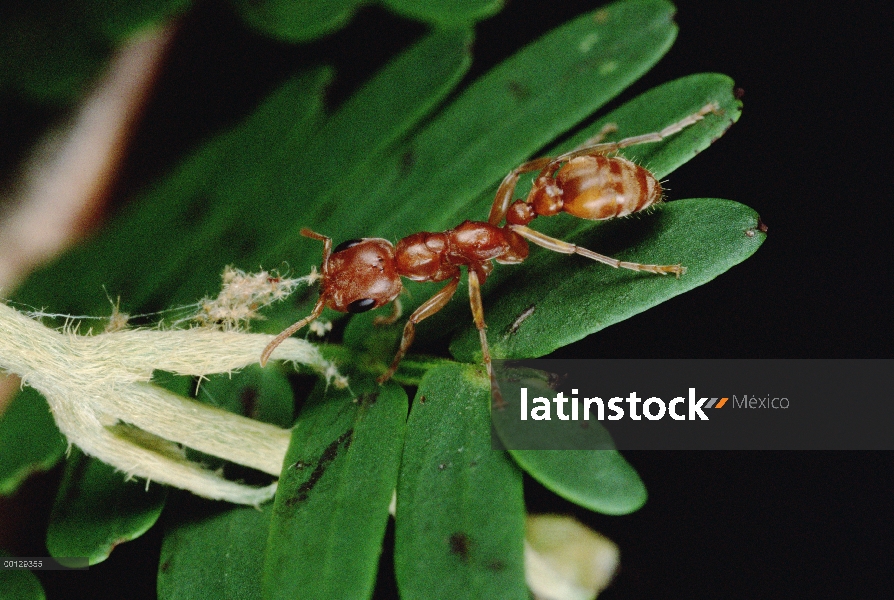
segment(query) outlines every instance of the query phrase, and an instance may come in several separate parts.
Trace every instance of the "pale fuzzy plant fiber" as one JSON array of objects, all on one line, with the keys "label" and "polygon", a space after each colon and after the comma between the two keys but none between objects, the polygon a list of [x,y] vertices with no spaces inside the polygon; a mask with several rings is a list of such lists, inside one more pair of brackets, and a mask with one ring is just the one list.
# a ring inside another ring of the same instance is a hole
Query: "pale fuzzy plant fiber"
[{"label": "pale fuzzy plant fiber", "polygon": [[[186,459],[176,443],[278,476],[290,437],[290,430],[252,420],[185,398],[149,383],[153,369],[198,376],[231,371],[258,362],[261,351],[274,336],[199,329],[163,331],[155,330],[125,330],[87,336],[55,331],[0,303],[0,368],[19,375],[25,384],[36,388],[47,400],[59,427],[70,443],[127,474],[183,488],[201,496],[254,506],[273,497],[277,484],[260,488],[234,483]],[[313,346],[301,339],[289,338],[274,353],[272,358],[304,364],[332,378],[339,378],[334,368]],[[136,426],[137,431],[120,424]]]}]

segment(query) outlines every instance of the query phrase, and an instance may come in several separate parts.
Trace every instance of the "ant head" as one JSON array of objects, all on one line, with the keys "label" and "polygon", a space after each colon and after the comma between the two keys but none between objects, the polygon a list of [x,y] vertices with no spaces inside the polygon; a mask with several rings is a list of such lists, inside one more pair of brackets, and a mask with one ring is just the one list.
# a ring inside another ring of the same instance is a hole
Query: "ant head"
[{"label": "ant head", "polygon": [[402,290],[401,280],[395,268],[394,247],[389,241],[379,238],[365,238],[347,241],[337,246],[323,265],[323,288],[322,293],[328,307],[341,312],[360,313],[379,307],[394,300]]}]

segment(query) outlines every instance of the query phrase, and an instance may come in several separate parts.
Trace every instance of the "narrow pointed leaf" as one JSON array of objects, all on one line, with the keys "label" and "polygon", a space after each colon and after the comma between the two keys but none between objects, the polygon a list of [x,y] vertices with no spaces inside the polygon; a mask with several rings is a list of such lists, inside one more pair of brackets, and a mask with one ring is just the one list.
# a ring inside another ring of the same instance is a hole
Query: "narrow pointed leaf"
[{"label": "narrow pointed leaf", "polygon": [[552,386],[551,374],[529,367],[497,362],[494,367],[497,380],[508,404],[505,409],[493,411],[492,422],[496,435],[519,465],[542,484],[559,495],[586,508],[607,514],[627,514],[640,508],[646,500],[646,490],[637,473],[615,449],[614,441],[599,421],[592,421],[588,427],[571,429],[562,426],[562,420],[541,421],[535,432],[529,427],[522,427],[517,419],[521,387],[527,388],[528,398],[551,397],[556,393]]},{"label": "narrow pointed leaf", "polygon": [[393,384],[380,388],[370,381],[366,384],[355,380],[351,385],[368,391],[358,397],[346,392],[322,392],[322,386],[300,413],[287,454],[276,498],[264,562],[263,598],[364,598],[372,593],[392,494],[396,484],[407,413],[407,397],[402,389]]},{"label": "narrow pointed leaf", "polygon": [[398,485],[395,539],[395,568],[401,596],[404,600],[432,598],[433,589],[443,598],[528,598],[523,568],[524,510],[521,473],[504,452],[492,450],[490,435],[490,394],[486,379],[477,368],[464,365],[449,365],[433,369],[423,378],[413,405]]},{"label": "narrow pointed leaf", "polygon": [[[575,244],[596,249],[621,260],[649,262],[655,264],[683,264],[688,271],[678,279],[615,269],[583,259],[544,251],[532,258],[523,273],[525,285],[517,285],[511,278],[495,291],[498,302],[490,302],[485,306],[491,350],[495,356],[503,358],[535,357],[543,355],[709,281],[745,259],[757,250],[767,234],[760,231],[758,215],[748,207],[728,200],[710,199],[690,199],[667,204],[640,219],[611,221],[569,239]],[[455,356],[469,360],[481,353],[477,332],[466,330],[450,346]],[[515,324],[524,313],[529,315],[521,323]]]},{"label": "narrow pointed leaf", "polygon": [[501,10],[506,0],[383,0],[385,5],[396,12],[409,17],[441,25],[452,25],[472,22],[492,16]]},{"label": "narrow pointed leaf", "polygon": [[268,503],[259,510],[253,507],[239,507],[189,498],[175,505],[180,509],[166,526],[159,562],[157,593],[160,600],[212,598],[238,598],[242,600],[259,599],[262,563],[272,505]]},{"label": "narrow pointed leaf", "polygon": [[104,561],[118,544],[137,538],[150,528],[158,519],[167,495],[167,487],[156,484],[147,486],[145,481],[123,482],[125,476],[110,466],[85,456],[75,448],[66,465],[66,471],[52,510],[47,535],[47,548],[53,557],[87,557],[91,565]]},{"label": "narrow pointed leaf", "polygon": [[76,2],[34,3],[27,2],[5,3],[0,26],[0,88],[13,88],[40,102],[63,104],[75,100],[88,89],[91,80],[100,73],[113,49],[113,43],[119,43],[140,30],[158,25],[188,8],[192,0],[149,0],[140,2],[91,0]]},{"label": "narrow pointed leaf", "polygon": [[[0,572],[0,600],[45,600],[46,596],[42,586],[39,580],[32,571],[24,570],[2,569]],[[4,551],[0,549],[0,558],[12,557]]]},{"label": "narrow pointed leaf", "polygon": [[[325,219],[314,225],[325,231],[339,231],[353,237],[366,236],[401,237],[420,230],[440,230],[466,219],[485,218],[488,206],[479,206],[476,214],[468,205],[530,155],[584,119],[641,76],[668,50],[676,34],[672,5],[662,0],[625,0],[604,6],[605,21],[597,21],[590,12],[546,34],[478,79],[428,125],[365,178],[354,179],[358,186],[343,193],[347,198],[363,198],[363,205],[332,206]],[[389,182],[370,189],[369,180]]]},{"label": "narrow pointed leaf", "polygon": [[[531,226],[536,229],[618,259],[655,264],[683,264],[688,271],[678,279],[614,269],[577,256],[559,255],[532,245],[531,256],[522,266],[497,269],[483,290],[490,341],[495,357],[533,357],[542,355],[713,279],[754,253],[766,235],[757,230],[758,215],[746,207],[727,201],[701,201],[691,205],[676,200],[633,218],[596,223],[565,216],[537,219]],[[700,109],[709,102],[716,102],[723,113],[707,115],[705,119],[663,142],[630,147],[622,154],[653,169],[659,179],[706,148],[732,125],[741,113],[741,102],[734,97],[732,80],[720,74],[699,74],[669,82],[640,96],[606,116],[552,153],[564,152],[600,129],[606,123],[617,123],[622,137],[656,131]],[[450,347],[456,357],[466,360],[481,354],[476,331],[467,325]],[[530,315],[517,327],[513,326],[523,313]],[[704,202],[713,203],[709,210]]]},{"label": "narrow pointed leaf", "polygon": [[0,495],[11,495],[31,473],[49,470],[61,459],[67,445],[64,438],[56,426],[48,405],[40,394],[32,388],[26,387],[16,397],[0,417]]},{"label": "narrow pointed leaf", "polygon": [[294,396],[288,380],[283,372],[274,368],[262,368],[256,364],[231,375],[211,375],[200,387],[199,400],[238,414],[286,428],[291,426],[294,420]]},{"label": "narrow pointed leaf", "polygon": [[[662,0],[623,0],[600,9],[601,21],[588,13],[546,34],[478,79],[428,125],[389,156],[355,178],[313,220],[315,229],[341,240],[375,235],[395,240],[418,231],[438,231],[455,226],[465,219],[480,220],[486,218],[495,185],[513,168],[598,109],[644,73],[668,50],[676,34],[672,5]],[[372,318],[354,318],[346,334],[346,343],[361,346],[370,336]],[[296,250],[304,249],[297,261],[308,264],[319,263],[319,247],[295,240]],[[430,284],[417,293],[415,285],[404,299],[408,311],[433,293]]]},{"label": "narrow pointed leaf", "polygon": [[632,466],[616,450],[509,450],[512,456],[524,470],[553,492],[579,505],[594,511],[614,515],[626,514],[636,511],[645,503],[647,496],[645,486]]},{"label": "narrow pointed leaf", "polygon": [[[322,107],[322,89],[332,76],[326,69],[295,77],[282,86],[243,124],[209,142],[105,229],[101,235],[77,247],[29,278],[17,293],[17,298],[29,305],[52,306],[58,312],[105,314],[108,310],[103,287],[115,296],[120,295],[125,311],[144,306],[156,295],[166,296],[164,307],[169,306],[171,289],[184,274],[197,267],[194,255],[201,244],[209,244],[216,239],[219,248],[237,249],[252,232],[241,228],[233,220],[238,214],[235,207],[256,204],[266,182],[257,180],[261,174],[277,170],[271,156],[306,144],[307,137],[319,124]],[[221,273],[228,257],[221,251],[221,259],[213,264],[202,263],[203,277],[188,304],[219,290]],[[239,235],[229,239],[219,237],[227,228],[238,230]]]},{"label": "narrow pointed leaf", "polygon": [[338,30],[347,23],[363,0],[230,0],[244,19],[257,30],[267,35],[289,42],[306,42]]}]

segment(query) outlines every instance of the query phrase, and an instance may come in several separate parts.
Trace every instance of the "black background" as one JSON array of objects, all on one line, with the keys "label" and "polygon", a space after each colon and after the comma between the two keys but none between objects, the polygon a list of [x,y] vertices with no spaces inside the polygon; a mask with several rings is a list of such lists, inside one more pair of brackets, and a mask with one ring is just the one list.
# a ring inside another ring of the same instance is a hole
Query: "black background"
[{"label": "black background", "polygon": [[[743,116],[724,138],[669,177],[670,198],[719,197],[734,199],[755,208],[769,227],[769,238],[753,257],[712,282],[556,353],[562,357],[669,358],[891,358],[890,310],[892,197],[890,55],[887,42],[893,15],[889,5],[864,3],[748,2],[677,2],[680,33],[669,55],[611,106],[666,81],[695,72],[716,71],[730,75],[745,91]],[[617,518],[595,515],[556,498],[529,480],[525,486],[530,511],[570,512],[619,543],[622,551],[622,570],[603,598],[891,598],[891,551],[892,454],[858,452],[627,452],[651,493],[646,507],[634,514]],[[330,101],[337,103],[425,28],[373,7],[361,10],[345,31],[309,46],[293,47],[272,43],[246,31],[224,6],[209,3],[187,18],[128,158],[116,195],[122,199],[165,170],[206,137],[237,122],[281,80],[306,64],[334,63],[340,76],[330,91]],[[544,32],[596,6],[598,2],[512,2],[498,16],[478,25],[472,79]],[[108,561],[84,573],[55,574],[44,578],[49,597],[99,596],[81,587],[94,579],[114,597],[132,596],[137,589],[153,589],[160,539],[157,527],[145,537],[117,548]],[[386,573],[378,595],[388,597],[393,587]],[[391,567],[387,550],[383,555],[384,572]]]}]

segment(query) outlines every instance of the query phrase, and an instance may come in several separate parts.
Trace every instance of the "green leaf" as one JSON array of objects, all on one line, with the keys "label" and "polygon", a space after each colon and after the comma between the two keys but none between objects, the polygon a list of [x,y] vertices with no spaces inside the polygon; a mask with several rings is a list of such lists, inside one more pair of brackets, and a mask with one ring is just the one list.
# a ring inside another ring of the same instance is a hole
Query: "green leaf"
[{"label": "green leaf", "polygon": [[262,368],[257,365],[252,365],[230,375],[211,375],[201,386],[199,396],[200,400],[231,412],[286,428],[290,427],[294,420],[294,398],[291,386],[283,371],[275,368]]},{"label": "green leaf", "polygon": [[263,557],[272,508],[269,503],[259,510],[253,507],[238,507],[196,499],[183,494],[183,501],[175,504],[178,509],[166,527],[159,562],[157,593],[160,600],[181,600],[215,598],[237,598],[244,600],[261,598],[260,589]]},{"label": "green leaf", "polygon": [[[166,179],[144,194],[131,210],[109,225],[101,236],[71,252],[29,278],[16,296],[19,301],[73,313],[107,311],[102,286],[121,297],[128,310],[145,310],[175,302],[190,304],[219,289],[221,268],[229,263],[255,270],[265,255],[273,267],[289,264],[303,265],[288,250],[310,209],[322,192],[346,178],[353,178],[359,166],[375,160],[394,139],[409,130],[454,86],[469,65],[469,32],[455,31],[431,34],[387,66],[330,118],[322,120],[322,90],[331,78],[326,69],[299,76],[281,87],[242,125],[208,143]],[[308,254],[320,251],[311,244],[301,243]],[[309,178],[308,164],[321,179]],[[278,243],[284,252],[271,251]],[[310,180],[314,192],[307,193]]]},{"label": "green leaf", "polygon": [[519,465],[542,484],[557,494],[579,505],[594,511],[614,515],[627,514],[637,510],[645,503],[647,495],[644,485],[636,472],[616,450],[510,450],[509,452]]},{"label": "green leaf", "polygon": [[329,207],[324,219],[314,222],[322,231],[340,231],[342,235],[354,237],[374,235],[390,238],[401,237],[420,230],[438,230],[454,226],[463,219],[484,218],[489,207],[480,205],[480,216],[468,205],[536,151],[595,111],[646,72],[669,48],[677,32],[672,20],[673,5],[661,0],[627,0],[604,7],[605,21],[598,22],[588,13],[554,30],[529,45],[474,82],[422,130],[384,161],[372,166],[367,176],[353,179],[354,188],[344,190],[342,197],[363,199],[362,206],[351,202]]},{"label": "green leaf", "polygon": [[494,366],[496,378],[509,404],[505,409],[492,411],[492,423],[498,438],[521,467],[546,487],[559,495],[588,509],[607,514],[627,514],[640,508],[646,500],[646,490],[637,473],[616,450],[611,436],[598,421],[591,422],[586,428],[564,426],[561,420],[542,421],[538,427],[525,427],[517,420],[518,410],[519,388],[526,387],[530,398],[554,396],[550,374],[533,368],[498,362]]},{"label": "green leaf", "polygon": [[[766,237],[758,228],[758,216],[753,210],[735,202],[715,199],[690,199],[667,204],[638,220],[620,220],[607,222],[583,234],[570,237],[573,243],[600,251],[619,259],[657,264],[683,264],[689,270],[678,279],[614,269],[582,259],[544,251],[531,258],[522,275],[523,286],[508,280],[491,293],[492,300],[485,303],[490,346],[494,356],[502,358],[538,357],[645,310],[713,279],[754,253]],[[451,345],[451,352],[460,359],[477,361],[481,351],[476,330],[466,329]],[[520,324],[516,323],[524,312],[529,315]]]},{"label": "green leaf", "polygon": [[262,33],[289,42],[306,42],[338,30],[348,22],[363,0],[230,0],[245,21]]},{"label": "green leaf", "polygon": [[189,7],[192,0],[145,0],[138,2],[123,0],[76,0],[67,2],[24,2],[4,3],[4,12],[0,27],[0,88],[10,87],[42,102],[61,104],[74,100],[84,92],[93,78],[101,71],[113,49],[113,43],[119,43],[141,30],[158,25]]},{"label": "green leaf", "polygon": [[[313,219],[315,229],[339,240],[373,236],[397,239],[418,231],[437,231],[458,225],[463,219],[485,219],[496,185],[506,173],[610,100],[649,69],[668,49],[676,34],[672,4],[659,0],[633,0],[613,3],[602,9],[602,22],[587,14],[558,28],[529,45],[474,82],[424,129],[352,180],[332,198],[319,200],[326,210]],[[372,315],[352,319],[344,341],[361,348],[372,334]],[[409,285],[404,301],[409,310],[434,293],[431,285]],[[319,245],[296,241],[294,247],[306,250],[290,264],[319,263]],[[391,335],[400,335],[396,324]],[[356,198],[363,202],[344,201]]]},{"label": "green leaf", "polygon": [[[45,600],[46,596],[39,580],[31,571],[27,570],[2,569],[0,572],[0,600]],[[12,557],[7,552],[0,550],[0,557]]]},{"label": "green leaf", "polygon": [[[275,173],[280,153],[304,145],[311,131],[319,125],[322,87],[331,79],[328,70],[319,70],[293,78],[273,94],[245,123],[209,142],[168,177],[146,193],[131,209],[109,225],[100,236],[80,246],[29,278],[16,295],[27,304],[53,306],[57,311],[78,314],[107,311],[107,301],[101,291],[104,285],[114,296],[120,295],[126,309],[145,308],[157,293],[165,296],[164,306],[169,307],[171,288],[194,269],[202,269],[202,276],[194,284],[190,305],[207,293],[216,293],[220,288],[220,275],[227,262],[254,231],[237,227],[239,212],[253,205],[262,210],[257,197],[263,197],[264,182],[258,182],[259,173]],[[200,246],[213,242],[223,255],[212,265],[194,260]],[[231,239],[221,237],[228,227],[234,233]]]},{"label": "green leaf", "polygon": [[[497,269],[482,289],[492,353],[499,358],[537,357],[543,355],[713,279],[755,252],[766,235],[757,230],[758,216],[750,208],[728,201],[712,200],[670,202],[633,218],[594,223],[564,215],[536,220],[531,227],[621,260],[659,264],[683,264],[688,270],[680,279],[613,269],[576,256],[559,255],[532,245],[531,257],[520,267]],[[662,177],[700,152],[723,134],[740,115],[742,105],[733,95],[733,81],[719,74],[700,74],[679,79],[649,91],[607,115],[568,142],[551,150],[551,155],[572,148],[608,123],[616,123],[623,137],[656,131],[694,112],[712,100],[721,106],[722,115],[709,114],[703,121],[660,143],[626,148],[622,154],[653,169],[657,177]],[[464,331],[451,343],[451,352],[463,361],[481,355],[477,332],[466,315]],[[432,320],[436,329],[441,322],[457,322],[456,306],[448,314]],[[513,326],[523,313],[529,314],[518,327]]]},{"label": "green leaf", "polygon": [[100,31],[105,38],[113,41],[120,42],[140,31],[156,26],[188,10],[193,4],[193,0],[143,0],[136,2],[129,0],[79,0],[76,4],[84,4],[82,10],[88,15],[91,23],[91,28]]},{"label": "green leaf", "polygon": [[384,4],[396,12],[405,16],[445,26],[468,23],[487,18],[497,13],[503,8],[504,0],[383,0]]},{"label": "green leaf", "polygon": [[398,485],[395,539],[395,569],[401,596],[405,600],[431,597],[434,589],[442,598],[528,598],[523,567],[524,512],[521,473],[504,452],[492,450],[490,434],[490,394],[487,382],[478,369],[464,365],[449,365],[432,369],[422,380],[411,412]]},{"label": "green leaf", "polygon": [[167,495],[167,487],[156,484],[150,486],[145,482],[123,482],[125,475],[108,465],[85,456],[75,448],[68,459],[64,477],[51,512],[47,536],[47,548],[53,557],[87,557],[91,565],[103,562],[118,544],[135,539],[147,531],[158,519]]},{"label": "green leaf", "polygon": [[29,475],[35,472],[48,470],[57,464],[66,449],[66,441],[58,429],[46,401],[34,388],[26,387],[16,397],[0,417],[0,495],[11,495]]},{"label": "green leaf", "polygon": [[351,385],[368,391],[357,397],[347,392],[323,391],[322,386],[303,409],[294,430],[275,501],[264,565],[263,594],[264,598],[360,598],[370,596],[374,587],[379,556],[388,516],[388,506],[396,484],[407,413],[407,398],[402,389],[393,384],[380,388],[371,382],[355,381]]}]

